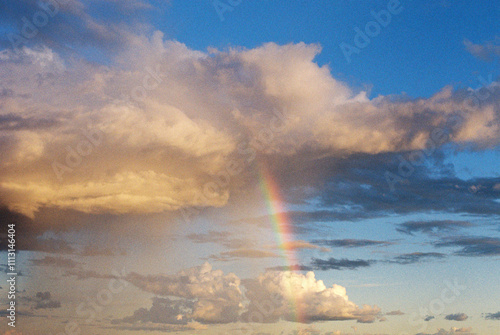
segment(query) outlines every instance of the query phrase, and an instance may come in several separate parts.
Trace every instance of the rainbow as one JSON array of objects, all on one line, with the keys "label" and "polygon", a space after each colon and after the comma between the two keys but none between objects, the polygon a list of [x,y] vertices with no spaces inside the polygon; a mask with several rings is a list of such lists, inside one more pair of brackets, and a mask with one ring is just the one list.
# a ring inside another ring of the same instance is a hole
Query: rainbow
[{"label": "rainbow", "polygon": [[[268,168],[263,164],[259,164],[259,185],[262,193],[265,199],[268,213],[269,214],[277,245],[278,246],[283,257],[287,263],[285,267],[287,271],[292,271],[296,270],[296,265],[298,264],[295,249],[292,244],[293,240],[293,233],[291,225],[284,206],[284,202],[281,196],[279,186],[273,177],[269,172]],[[292,306],[291,308],[294,315],[294,319],[298,322],[305,323],[305,318],[300,309],[300,305],[298,299],[294,298],[291,302]]]}]

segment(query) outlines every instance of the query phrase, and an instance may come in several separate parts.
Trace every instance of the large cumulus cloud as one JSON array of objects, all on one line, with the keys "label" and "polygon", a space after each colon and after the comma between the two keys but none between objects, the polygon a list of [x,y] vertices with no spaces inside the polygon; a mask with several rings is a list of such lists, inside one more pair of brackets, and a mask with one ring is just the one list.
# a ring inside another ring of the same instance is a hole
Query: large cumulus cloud
[{"label": "large cumulus cloud", "polygon": [[[32,216],[40,207],[53,207],[91,213],[148,213],[194,206],[224,206],[232,194],[252,177],[251,157],[266,155],[298,160],[305,151],[314,159],[321,157],[344,158],[355,153],[373,154],[425,148],[433,130],[448,125],[454,142],[474,142],[478,146],[497,145],[499,140],[498,85],[492,82],[490,98],[475,104],[465,93],[446,88],[429,99],[395,99],[391,97],[378,97],[370,100],[365,92],[356,92],[332,76],[327,66],[320,66],[313,60],[320,51],[320,46],[301,43],[281,46],[271,43],[252,49],[202,52],[191,50],[179,42],[165,40],[159,31],[148,36],[128,34],[125,45],[109,65],[99,65],[76,58],[67,58],[47,46],[25,47],[17,53],[9,49],[0,51],[0,75],[3,79],[0,98],[0,150],[3,158],[0,164],[0,198],[10,209]],[[231,176],[220,183],[222,174]]]},{"label": "large cumulus cloud", "polygon": [[[211,323],[224,323],[236,320],[241,306],[242,293],[240,289],[240,280],[235,274],[231,273],[226,275],[220,270],[212,270],[210,263],[206,263],[201,266],[188,269],[180,272],[175,275],[168,275],[146,276],[134,273],[129,274],[126,279],[136,286],[144,290],[161,296],[182,298],[191,303],[185,305],[191,305],[191,312],[186,316],[200,322]],[[167,310],[176,310],[180,307],[172,307],[164,301],[153,309],[149,311],[149,314],[154,312],[158,306],[166,305]]]},{"label": "large cumulus cloud", "polygon": [[152,275],[146,276],[134,273],[129,274],[126,279],[139,288],[166,298],[154,298],[152,309],[140,308],[132,316],[116,321],[129,323],[140,322],[150,322],[184,324],[190,321],[205,323],[252,322],[275,322],[282,320],[309,322],[324,320],[354,320],[365,323],[371,323],[381,316],[379,307],[365,305],[361,308],[349,300],[344,287],[335,284],[327,288],[322,281],[315,278],[314,272],[310,271],[306,274],[288,271],[268,271],[255,278],[241,280],[233,273],[225,274],[219,270],[213,270],[209,262],[200,266],[184,270],[174,275]]},{"label": "large cumulus cloud", "polygon": [[380,307],[365,305],[361,308],[349,300],[344,287],[335,284],[328,288],[324,285],[323,281],[315,279],[315,274],[311,271],[305,274],[287,271],[269,271],[256,278],[244,281],[249,301],[248,310],[243,314],[242,318],[249,321],[272,322],[282,319],[293,321],[307,322],[325,320],[358,320],[358,322],[373,322],[380,313]]}]

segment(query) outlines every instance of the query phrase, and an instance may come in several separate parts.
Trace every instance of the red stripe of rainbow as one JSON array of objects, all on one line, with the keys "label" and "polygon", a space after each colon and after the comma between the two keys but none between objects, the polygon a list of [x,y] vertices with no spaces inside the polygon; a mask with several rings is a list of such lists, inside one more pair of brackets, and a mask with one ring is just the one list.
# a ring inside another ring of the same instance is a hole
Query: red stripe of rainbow
[{"label": "red stripe of rainbow", "polygon": [[[266,201],[267,210],[270,218],[276,241],[282,255],[287,261],[286,269],[289,271],[294,271],[294,265],[298,264],[295,250],[292,246],[291,242],[293,241],[293,232],[284,205],[279,189],[279,186],[264,164],[259,164],[259,183],[261,191]],[[301,312],[299,302],[297,298],[291,298],[292,312],[294,314],[296,322],[305,322],[305,318]]]}]

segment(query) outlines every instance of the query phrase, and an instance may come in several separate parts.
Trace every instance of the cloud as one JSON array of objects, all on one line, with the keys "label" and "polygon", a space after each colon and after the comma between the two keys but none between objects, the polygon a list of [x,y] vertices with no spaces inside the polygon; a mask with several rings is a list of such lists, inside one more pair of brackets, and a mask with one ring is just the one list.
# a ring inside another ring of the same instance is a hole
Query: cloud
[{"label": "cloud", "polygon": [[367,267],[371,266],[376,261],[370,260],[363,260],[359,259],[355,260],[330,258],[326,260],[314,258],[313,257],[311,265],[316,269],[325,271],[326,270],[343,270],[347,269],[350,270],[354,270],[358,268]]},{"label": "cloud", "polygon": [[276,246],[276,248],[287,250],[293,250],[314,249],[318,249],[322,252],[329,252],[330,250],[331,249],[321,247],[314,244],[312,244],[317,242],[312,243],[301,240],[296,240],[292,241],[288,241],[283,243],[283,244]]},{"label": "cloud", "polygon": [[[496,215],[500,210],[500,204],[496,200],[500,195],[500,191],[495,189],[495,185],[500,182],[500,178],[478,178],[465,181],[455,176],[455,172],[442,163],[443,153],[436,152],[436,156],[429,156],[426,166],[415,167],[415,171],[402,182],[394,184],[394,191],[390,190],[390,185],[384,176],[387,171],[398,173],[399,157],[407,157],[411,153],[370,155],[354,155],[345,161],[332,161],[328,159],[323,162],[315,162],[318,170],[321,166],[330,167],[331,173],[324,172],[324,178],[329,181],[317,186],[317,193],[312,194],[320,199],[318,206],[330,206],[334,203],[339,209],[337,213],[321,213],[326,220],[328,215],[332,219],[353,221],[365,218],[382,217],[392,214],[401,214],[416,213],[426,211],[435,211],[447,213],[491,214]],[[296,194],[292,189],[290,201],[299,203],[303,201],[300,193]],[[482,185],[481,190],[475,194],[469,190],[475,185]]]},{"label": "cloud", "polygon": [[468,335],[474,335],[472,332],[472,327],[462,328],[453,327],[448,331],[442,328],[438,329],[439,330],[435,333],[431,334],[426,334],[420,333],[416,335],[451,335],[455,334]]},{"label": "cloud", "polygon": [[335,240],[314,240],[313,243],[315,243],[332,247],[340,247],[353,248],[357,247],[378,246],[386,246],[391,244],[390,242],[361,239],[337,239]]},{"label": "cloud", "polygon": [[196,322],[190,322],[184,325],[174,324],[163,324],[159,323],[145,322],[147,323],[127,324],[120,324],[103,328],[115,329],[118,330],[141,331],[151,332],[155,331],[160,332],[167,332],[187,331],[189,330],[194,331],[198,330],[207,329],[207,326]]},{"label": "cloud", "polygon": [[398,316],[405,315],[405,313],[400,310],[394,310],[396,311],[392,311],[384,314],[387,315]]},{"label": "cloud", "polygon": [[123,46],[129,44],[133,38],[132,31],[143,32],[147,31],[147,26],[139,21],[153,9],[150,5],[139,1],[123,1],[105,0],[106,6],[112,10],[112,14],[103,19],[89,14],[100,9],[99,3],[89,3],[77,0],[67,1],[50,1],[56,8],[46,24],[35,30],[34,34],[25,40],[20,28],[24,25],[21,19],[25,17],[31,21],[37,11],[42,10],[39,3],[27,0],[22,0],[4,5],[0,17],[5,26],[8,27],[7,39],[0,44],[1,48],[21,48],[25,46],[32,46],[41,44],[50,45],[68,56],[80,53],[86,48],[95,48],[110,57],[112,52],[122,50]]},{"label": "cloud", "polygon": [[[337,285],[327,288],[321,280],[316,280],[313,272],[309,272],[305,275],[287,271],[270,271],[260,274],[257,278],[240,280],[235,274],[224,275],[221,270],[213,270],[209,263],[201,266],[184,270],[174,275],[153,275],[145,276],[134,273],[128,275],[127,280],[144,291],[151,292],[163,298],[153,298],[153,307],[136,310],[133,315],[123,319],[115,320],[115,323],[130,323],[143,322],[177,324],[187,324],[192,321],[204,323],[253,322],[276,322],[281,319],[292,321],[307,322],[326,320],[355,320],[366,323],[374,322],[380,315],[380,307],[364,305],[360,308],[349,300],[344,287]],[[297,303],[302,317],[297,318],[291,307]],[[243,295],[239,285],[245,287]]]},{"label": "cloud", "polygon": [[[13,272],[9,270],[9,268],[8,264],[0,264],[0,271],[5,273],[8,274],[6,273],[10,273]],[[17,276],[24,276],[24,275],[22,271],[17,271]]]},{"label": "cloud", "polygon": [[206,234],[198,233],[193,233],[186,236],[189,240],[195,243],[215,243],[231,249],[236,249],[247,248],[252,246],[251,242],[244,239],[236,238],[231,237],[231,233],[228,232],[210,231]]},{"label": "cloud", "polygon": [[35,296],[33,297],[23,297],[22,300],[32,303],[33,303],[32,308],[37,309],[53,309],[62,307],[60,301],[54,300],[52,299],[51,294],[51,293],[47,291],[45,292],[37,292]]},{"label": "cloud", "polygon": [[471,257],[482,256],[495,256],[500,255],[500,238],[494,237],[474,237],[460,236],[458,237],[449,237],[441,239],[441,241],[434,243],[434,246],[439,247],[461,247],[461,249],[455,252],[456,255],[463,256]]},{"label": "cloud", "polygon": [[349,300],[344,287],[337,285],[327,288],[321,280],[316,280],[314,273],[301,274],[287,271],[271,271],[260,275],[255,279],[243,280],[246,290],[246,295],[250,302],[247,310],[241,317],[244,321],[263,322],[275,322],[280,319],[305,322],[331,320],[357,320],[361,322],[374,322],[381,311],[377,306],[369,306],[365,305],[361,308]]},{"label": "cloud", "polygon": [[462,313],[459,313],[455,314],[450,314],[445,316],[446,321],[447,320],[458,321],[464,321],[469,318],[468,317],[466,314]]},{"label": "cloud", "polygon": [[429,252],[413,252],[415,253],[403,254],[395,257],[391,260],[387,261],[390,263],[405,264],[404,265],[417,263],[421,262],[425,259],[441,259],[446,257],[446,255],[441,253]]},{"label": "cloud", "polygon": [[65,276],[76,276],[78,280],[83,280],[92,278],[95,279],[115,279],[119,278],[119,276],[112,274],[102,274],[92,270],[72,269],[67,271],[64,275]]},{"label": "cloud", "polygon": [[303,265],[293,264],[294,265],[286,266],[280,266],[270,267],[266,268],[266,271],[312,271],[314,270],[312,267]]},{"label": "cloud", "polygon": [[209,258],[219,261],[227,261],[236,259],[241,258],[261,258],[280,257],[276,253],[268,251],[259,250],[253,249],[236,249],[238,250],[233,250],[225,252],[221,252],[220,254],[216,255],[211,255]]},{"label": "cloud", "polygon": [[95,246],[88,245],[83,248],[83,249],[80,253],[81,256],[113,256],[116,254],[109,248],[103,248]]},{"label": "cloud", "polygon": [[487,42],[484,44],[475,44],[466,38],[463,42],[465,46],[467,51],[476,57],[484,61],[490,62],[496,57],[500,57],[500,38],[497,37],[494,41]]},{"label": "cloud", "polygon": [[[497,145],[500,139],[499,117],[494,105],[498,97],[498,89],[479,105],[472,105],[463,92],[445,88],[429,99],[399,100],[389,97],[368,98],[365,92],[357,92],[333,77],[327,66],[320,66],[313,60],[320,50],[318,45],[295,44],[279,45],[271,43],[252,49],[233,49],[208,53],[191,50],[179,42],[164,40],[162,33],[140,29],[135,34],[126,28],[92,20],[81,7],[70,12],[87,30],[89,40],[118,50],[115,58],[105,65],[97,65],[67,57],[56,48],[30,46],[17,53],[7,50],[1,51],[1,75],[10,93],[2,97],[3,128],[0,138],[1,165],[0,196],[9,209],[32,216],[42,208],[70,209],[86,213],[148,213],[179,210],[190,207],[224,207],[231,195],[239,192],[255,176],[252,165],[246,161],[255,155],[280,162],[279,157],[289,161],[303,160],[306,151],[311,165],[324,158],[346,162],[355,154],[373,155],[423,149],[432,131],[449,123],[458,110],[462,111],[461,119],[449,133],[455,143],[473,143],[481,148]],[[287,167],[276,164],[277,173],[285,172]],[[318,170],[307,171],[307,178],[313,178]],[[263,129],[271,140],[263,143]]]},{"label": "cloud", "polygon": [[424,318],[424,321],[432,321],[430,320],[435,319],[435,317],[431,315],[427,316]]},{"label": "cloud", "polygon": [[455,231],[457,228],[470,227],[474,225],[470,223],[465,221],[441,220],[436,220],[434,221],[411,221],[403,223],[398,225],[397,231],[410,235],[413,235],[414,232],[420,232],[428,234],[433,234],[437,232],[447,231],[445,232]]},{"label": "cloud", "polygon": [[496,313],[486,313],[484,317],[486,318],[484,319],[491,320],[500,320],[500,311]]},{"label": "cloud", "polygon": [[66,268],[73,268],[79,265],[80,263],[68,258],[58,257],[45,256],[44,258],[40,259],[31,259],[30,261],[33,265],[38,266],[48,266]]},{"label": "cloud", "polygon": [[190,314],[193,307],[193,303],[185,300],[173,300],[166,298],[153,298],[153,303],[151,309],[141,308],[135,311],[132,316],[126,317],[120,320],[115,320],[114,323],[118,323],[122,322],[127,323],[134,323],[138,322],[145,323],[149,322],[154,323],[179,324],[184,325],[188,324],[188,318],[185,314]]},{"label": "cloud", "polygon": [[[50,253],[67,254],[71,254],[75,253],[75,249],[65,240],[58,238],[49,238],[40,236],[44,231],[29,218],[24,215],[11,211],[3,206],[0,205],[0,220],[2,231],[7,232],[9,224],[15,224],[17,234],[24,238],[16,240],[16,246],[18,250],[26,250]],[[8,242],[8,234],[0,234],[0,250],[7,250]]]},{"label": "cloud", "polygon": [[240,308],[240,304],[242,297],[242,293],[240,289],[240,280],[236,275],[231,273],[224,275],[222,271],[218,270],[212,270],[210,263],[206,263],[201,266],[188,269],[180,272],[175,275],[167,275],[145,276],[135,273],[127,275],[126,280],[143,290],[164,297],[175,297],[194,300],[189,317],[196,321],[204,323],[226,323],[236,321]]},{"label": "cloud", "polygon": [[12,329],[10,330],[8,330],[3,333],[3,335],[22,335],[22,333]]}]

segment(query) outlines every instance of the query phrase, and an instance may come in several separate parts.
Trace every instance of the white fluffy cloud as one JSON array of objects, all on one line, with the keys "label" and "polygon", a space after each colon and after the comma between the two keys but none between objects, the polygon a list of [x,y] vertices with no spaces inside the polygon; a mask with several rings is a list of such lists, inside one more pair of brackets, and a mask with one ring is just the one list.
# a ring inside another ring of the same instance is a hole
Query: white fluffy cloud
[{"label": "white fluffy cloud", "polygon": [[[387,96],[369,100],[365,92],[355,92],[345,84],[333,78],[327,66],[319,66],[313,61],[321,47],[302,43],[281,46],[271,43],[249,50],[211,51],[207,53],[191,50],[179,42],[164,40],[162,33],[157,32],[148,37],[127,34],[126,43],[111,65],[97,65],[76,59],[66,59],[47,47],[25,48],[19,54],[6,50],[0,51],[0,75],[3,79],[0,94],[0,150],[3,159],[0,165],[0,198],[9,208],[32,216],[41,206],[72,209],[88,213],[148,213],[194,206],[224,206],[233,191],[241,187],[252,174],[249,159],[254,153],[298,158],[306,150],[314,155],[343,157],[356,152],[375,153],[423,148],[433,129],[444,127],[460,110],[460,119],[452,128],[453,140],[486,146],[499,144],[499,116],[494,104],[498,101],[498,85],[491,83],[489,98],[476,103],[459,92],[446,88],[431,98],[396,102]],[[220,182],[220,175],[229,170],[230,183]]]},{"label": "white fluffy cloud", "polygon": [[180,314],[179,322],[185,323],[191,320],[204,323],[224,323],[237,321],[246,322],[276,322],[280,319],[303,322],[326,320],[355,320],[366,323],[374,322],[381,315],[379,307],[365,305],[361,308],[349,300],[344,287],[335,284],[328,289],[321,280],[317,280],[313,272],[309,272],[305,275],[288,271],[269,271],[253,279],[240,280],[234,273],[225,274],[219,270],[213,270],[209,262],[200,266],[184,270],[174,275],[164,275],[144,276],[133,272],[125,278],[131,283],[145,291],[164,297],[171,297],[184,300],[158,300],[151,310],[141,309],[131,317],[123,319],[127,322],[141,320],[145,322],[160,318],[157,314],[159,306],[170,313],[167,321]]},{"label": "white fluffy cloud", "polygon": [[249,300],[248,311],[241,317],[246,321],[272,322],[281,319],[294,321],[345,320],[358,320],[358,322],[373,322],[380,313],[380,307],[365,305],[361,308],[349,300],[344,287],[335,284],[331,287],[326,287],[322,280],[316,280],[314,272],[309,272],[305,275],[298,273],[286,271],[269,271],[254,279],[243,281],[247,290],[246,295]]},{"label": "white fluffy cloud", "polygon": [[231,273],[226,275],[220,270],[212,270],[212,266],[207,262],[201,266],[188,269],[180,272],[175,275],[142,276],[141,274],[132,273],[127,276],[127,280],[136,286],[146,291],[162,296],[169,296],[186,299],[193,302],[190,313],[186,317],[200,322],[209,323],[222,323],[231,322],[236,320],[241,307],[242,293],[240,289],[240,280],[235,274]]}]

